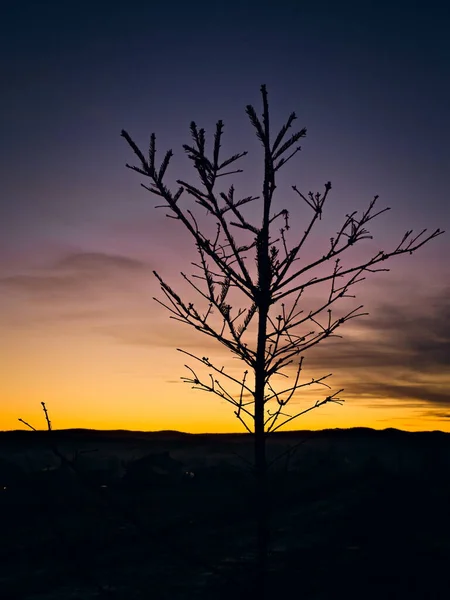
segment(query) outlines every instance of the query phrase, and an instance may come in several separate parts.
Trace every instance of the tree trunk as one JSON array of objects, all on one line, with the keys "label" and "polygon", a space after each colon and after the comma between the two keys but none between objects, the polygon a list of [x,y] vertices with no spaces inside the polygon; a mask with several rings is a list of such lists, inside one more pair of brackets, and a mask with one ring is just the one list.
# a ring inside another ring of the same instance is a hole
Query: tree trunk
[{"label": "tree trunk", "polygon": [[268,549],[268,498],[267,475],[267,467],[265,441],[263,401],[261,410],[255,407],[256,414],[260,413],[257,419],[255,415],[255,434],[254,441],[255,463],[255,493],[254,506],[256,515],[257,535],[256,589],[256,593],[255,597],[261,600],[265,597],[265,592],[267,575]]},{"label": "tree trunk", "polygon": [[255,459],[255,509],[257,524],[257,554],[255,596],[259,600],[263,600],[266,596],[267,577],[268,571],[269,514],[266,449],[265,418],[266,355],[267,322],[271,300],[270,293],[271,278],[272,274],[269,253],[269,219],[271,199],[274,187],[272,161],[269,142],[269,121],[267,104],[265,98],[264,115],[264,125],[266,134],[265,147],[265,170],[263,190],[264,208],[262,228],[258,235],[257,244],[258,290],[255,300],[258,307],[258,329],[255,374],[255,412],[254,417],[255,431],[254,447]]},{"label": "tree trunk", "polygon": [[264,419],[265,378],[266,374],[265,365],[265,349],[268,307],[266,302],[260,308],[259,315],[257,357],[255,371],[255,419],[254,442],[255,468],[255,494],[254,503],[257,531],[257,554],[256,569],[255,598],[261,600],[265,597],[265,593],[267,580],[269,528],[268,517],[268,496],[267,475],[266,442]]}]

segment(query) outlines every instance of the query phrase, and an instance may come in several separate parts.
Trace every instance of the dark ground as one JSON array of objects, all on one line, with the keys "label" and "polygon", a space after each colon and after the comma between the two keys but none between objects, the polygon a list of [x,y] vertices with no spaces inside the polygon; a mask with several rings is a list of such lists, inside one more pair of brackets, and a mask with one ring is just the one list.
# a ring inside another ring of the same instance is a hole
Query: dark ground
[{"label": "dark ground", "polygon": [[[120,456],[125,464],[139,456],[166,450],[187,470],[195,471],[193,478],[162,470],[149,484],[128,485],[123,478],[110,478],[105,488],[105,471],[83,469],[56,479],[42,478],[43,463],[59,463],[47,448],[47,432],[0,433],[0,560],[0,597],[4,599],[52,600],[108,598],[117,599],[252,598],[252,555],[254,548],[252,513],[252,478],[243,459],[251,457],[251,442],[247,436],[159,434],[140,434],[121,432],[55,432],[52,439],[64,456],[73,457],[75,450],[94,449],[91,460],[101,462],[98,456]],[[411,434],[390,430],[379,432],[364,429],[285,434],[273,439],[269,449],[270,458],[302,441],[295,453],[275,462],[271,476],[272,537],[268,590],[271,596],[291,599],[374,598],[442,599],[450,596],[450,434]]]}]

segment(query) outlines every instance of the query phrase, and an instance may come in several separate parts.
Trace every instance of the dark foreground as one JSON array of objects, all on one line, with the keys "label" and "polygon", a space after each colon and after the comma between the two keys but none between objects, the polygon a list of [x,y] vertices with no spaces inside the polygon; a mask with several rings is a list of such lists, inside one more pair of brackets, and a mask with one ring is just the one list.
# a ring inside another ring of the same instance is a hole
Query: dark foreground
[{"label": "dark foreground", "polygon": [[[59,462],[46,448],[47,437],[28,435],[0,434],[0,474],[4,483],[0,492],[0,596],[4,599],[47,600],[110,598],[122,599],[252,598],[254,534],[252,515],[252,475],[246,471],[246,461],[251,455],[250,440],[245,436],[167,436],[135,438],[130,434],[70,433],[54,432],[58,449],[72,460],[79,449],[92,450],[83,463],[76,460],[77,473],[40,466],[46,462]],[[447,434],[407,434],[389,431],[353,430],[280,436],[270,447],[270,459],[301,441],[305,442],[274,464],[271,474],[271,549],[268,597],[310,599],[349,598],[449,598],[450,532],[450,442]],[[158,454],[165,449],[174,458],[131,480],[126,474],[136,457]],[[121,462],[125,476],[109,473],[116,463],[98,458],[113,454],[125,457]],[[89,460],[98,465],[89,470]]]}]

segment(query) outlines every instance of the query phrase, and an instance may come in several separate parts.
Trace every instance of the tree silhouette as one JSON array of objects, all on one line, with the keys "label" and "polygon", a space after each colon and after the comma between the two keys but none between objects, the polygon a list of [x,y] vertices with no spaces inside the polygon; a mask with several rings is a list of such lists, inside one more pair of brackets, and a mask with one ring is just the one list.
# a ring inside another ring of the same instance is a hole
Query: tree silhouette
[{"label": "tree silhouette", "polygon": [[[305,265],[300,254],[321,218],[332,185],[328,182],[321,193],[303,193],[293,184],[292,189],[296,197],[307,206],[310,213],[302,232],[291,226],[288,209],[274,207],[276,184],[280,169],[299,152],[298,142],[307,134],[304,128],[288,135],[297,115],[292,113],[275,137],[271,132],[267,89],[263,84],[261,90],[263,110],[261,119],[250,104],[245,110],[263,148],[264,171],[261,196],[238,197],[233,184],[227,189],[218,190],[219,178],[243,172],[234,166],[248,152],[241,152],[224,159],[220,156],[224,122],[217,121],[211,153],[207,153],[205,131],[192,122],[190,128],[192,143],[183,147],[200,179],[199,187],[177,179],[178,189],[172,191],[165,183],[166,172],[173,154],[169,149],[158,168],[156,164],[156,137],[151,133],[148,157],[143,153],[125,130],[121,133],[140,162],[138,166],[126,165],[150,181],[144,188],[161,198],[168,217],[178,220],[192,236],[198,255],[194,273],[182,276],[195,292],[196,302],[186,301],[155,271],[165,299],[157,301],[169,311],[171,317],[218,341],[246,365],[241,378],[206,357],[179,350],[208,368],[209,374],[205,379],[191,366],[187,366],[189,373],[183,380],[195,388],[215,394],[232,405],[236,416],[248,432],[254,434],[254,465],[256,488],[254,511],[257,517],[257,593],[261,598],[264,593],[268,546],[268,511],[266,441],[268,435],[302,415],[327,403],[343,403],[339,395],[343,390],[328,393],[303,410],[289,414],[287,410],[298,390],[314,385],[328,387],[328,374],[317,378],[301,379],[305,352],[332,335],[347,321],[367,314],[361,305],[335,316],[337,301],[354,297],[350,292],[355,284],[364,280],[367,273],[390,270],[384,267],[386,259],[413,252],[442,233],[438,228],[432,233],[407,231],[399,242],[388,251],[380,250],[361,261],[361,255],[351,252],[352,247],[372,237],[368,224],[389,208],[378,209],[376,195],[362,213],[355,212],[345,215],[333,238],[324,241],[322,251]],[[310,310],[304,308],[306,292],[316,286],[323,296]],[[203,211],[194,212],[193,206],[184,203],[186,195],[192,196]],[[292,368],[290,384],[279,385],[279,376],[287,376],[286,367]],[[353,261],[345,266],[340,261],[346,251]]]}]

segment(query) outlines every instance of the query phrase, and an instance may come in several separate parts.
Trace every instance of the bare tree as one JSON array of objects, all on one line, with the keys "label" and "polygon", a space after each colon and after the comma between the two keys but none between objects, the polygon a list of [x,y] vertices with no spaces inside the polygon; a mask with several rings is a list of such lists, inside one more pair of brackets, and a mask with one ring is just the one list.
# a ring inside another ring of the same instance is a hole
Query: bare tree
[{"label": "bare tree", "polygon": [[[291,236],[300,229],[291,227],[287,208],[273,207],[277,179],[281,168],[299,152],[298,142],[307,134],[304,128],[288,135],[297,115],[292,113],[275,137],[271,132],[267,91],[264,84],[261,88],[263,110],[261,119],[251,105],[246,106],[246,112],[263,148],[264,171],[261,196],[237,197],[234,186],[220,190],[219,178],[242,172],[234,165],[248,153],[241,152],[223,159],[220,152],[224,123],[217,121],[211,152],[207,153],[205,131],[192,122],[190,128],[193,143],[183,147],[200,179],[199,187],[178,179],[176,192],[165,184],[166,172],[173,154],[169,149],[158,168],[156,164],[156,137],[151,133],[148,157],[143,153],[125,130],[121,132],[139,161],[138,166],[126,165],[150,181],[142,187],[161,198],[168,217],[178,220],[192,236],[198,255],[193,275],[181,275],[195,292],[196,302],[186,301],[155,271],[165,299],[157,301],[169,311],[171,317],[216,340],[246,364],[242,377],[207,358],[178,349],[208,368],[209,374],[205,379],[191,366],[186,366],[189,373],[183,380],[195,388],[215,394],[232,405],[236,416],[248,432],[254,434],[254,464],[257,486],[255,509],[258,525],[258,586],[260,595],[264,587],[268,546],[266,437],[309,411],[325,404],[343,402],[339,395],[343,390],[328,393],[305,409],[290,414],[286,412],[299,390],[315,385],[328,387],[329,374],[320,377],[301,379],[305,352],[325,339],[336,335],[336,330],[347,321],[367,314],[359,305],[336,316],[336,304],[344,298],[355,298],[349,291],[369,273],[388,270],[383,264],[391,257],[413,252],[442,233],[438,228],[432,233],[407,231],[398,244],[387,251],[380,250],[361,261],[361,255],[351,252],[352,247],[372,237],[367,225],[389,208],[378,209],[376,195],[364,211],[347,214],[333,237],[324,243],[320,255],[304,264],[300,255],[320,219],[332,185],[326,182],[323,193],[303,193],[294,185],[292,189],[298,200],[305,203],[310,212],[300,235]],[[305,310],[305,293],[317,285],[324,297],[314,306]],[[192,196],[203,211],[194,212],[193,206],[183,202],[186,195]],[[340,259],[347,250],[353,261],[344,266]],[[279,385],[279,376],[286,377],[290,374],[292,378],[288,384]]]}]

